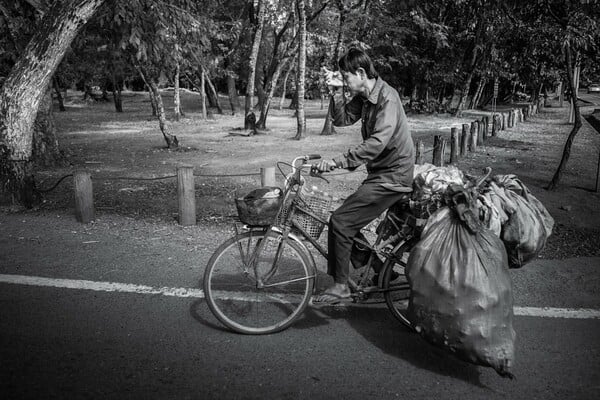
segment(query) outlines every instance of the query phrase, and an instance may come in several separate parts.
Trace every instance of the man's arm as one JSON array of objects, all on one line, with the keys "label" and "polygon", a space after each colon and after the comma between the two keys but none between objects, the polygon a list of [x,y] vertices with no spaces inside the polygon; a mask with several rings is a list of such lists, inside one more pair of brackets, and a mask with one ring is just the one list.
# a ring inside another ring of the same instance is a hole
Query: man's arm
[{"label": "man's arm", "polygon": [[329,108],[333,121],[333,126],[346,126],[351,125],[360,120],[362,111],[363,101],[357,96],[356,96],[348,102],[342,91],[340,90],[331,97]]},{"label": "man's arm", "polygon": [[369,161],[373,160],[385,149],[394,133],[394,129],[400,116],[399,109],[399,105],[395,102],[388,99],[381,105],[381,109],[377,111],[374,128],[370,137],[355,147],[350,149],[345,153],[333,158],[337,166],[343,168],[355,168]]}]

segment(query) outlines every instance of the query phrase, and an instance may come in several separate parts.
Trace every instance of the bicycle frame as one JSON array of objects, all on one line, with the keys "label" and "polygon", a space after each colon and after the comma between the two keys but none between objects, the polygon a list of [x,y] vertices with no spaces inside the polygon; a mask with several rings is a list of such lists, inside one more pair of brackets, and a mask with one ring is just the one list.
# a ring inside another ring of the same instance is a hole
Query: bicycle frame
[{"label": "bicycle frame", "polygon": [[[303,248],[310,256],[314,269],[315,265],[313,254],[304,244],[301,239],[307,240],[324,258],[328,259],[328,251],[298,223],[294,219],[295,212],[300,211],[314,218],[321,223],[325,224],[329,222],[292,199],[289,210],[284,220],[277,224],[290,195],[294,192],[299,193],[305,183],[301,173],[311,156],[296,157],[292,163],[292,173],[286,177],[286,185],[282,203],[276,219],[265,231],[265,237],[274,232],[281,235],[277,251],[270,269],[261,277],[257,270],[258,258],[264,247],[264,242],[259,242],[251,255],[247,265],[253,269],[256,279],[258,289],[291,283],[297,280],[281,282],[274,284],[266,284],[276,271],[278,261],[285,243],[289,238],[301,244]],[[365,267],[372,268],[373,256],[382,255],[387,258],[393,257],[397,259],[396,252],[414,237],[400,232],[383,241],[379,237],[374,245],[355,239],[359,243],[367,247],[372,253]],[[352,292],[371,293],[382,293],[393,289],[383,289],[376,285],[366,285],[366,273],[365,278],[359,282],[349,279],[349,285]],[[394,242],[392,250],[384,251],[386,247]],[[315,273],[304,279],[316,278],[316,269]],[[299,235],[293,234],[292,229],[298,231]],[[240,248],[241,253],[243,258],[243,252]],[[300,161],[301,165],[297,166]]]}]

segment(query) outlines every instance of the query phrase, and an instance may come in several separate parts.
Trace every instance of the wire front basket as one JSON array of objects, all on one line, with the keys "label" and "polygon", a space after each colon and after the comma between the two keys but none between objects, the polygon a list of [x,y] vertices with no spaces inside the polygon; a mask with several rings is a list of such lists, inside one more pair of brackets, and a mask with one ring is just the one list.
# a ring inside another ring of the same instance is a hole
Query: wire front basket
[{"label": "wire front basket", "polygon": [[333,202],[333,197],[319,192],[311,191],[302,188],[299,193],[294,194],[288,198],[280,216],[280,222],[285,220],[289,214],[290,210],[292,206],[297,206],[292,220],[297,223],[307,234],[315,240],[319,238],[324,228],[325,224],[300,209],[301,208],[306,209],[317,216],[327,221],[329,217]]}]

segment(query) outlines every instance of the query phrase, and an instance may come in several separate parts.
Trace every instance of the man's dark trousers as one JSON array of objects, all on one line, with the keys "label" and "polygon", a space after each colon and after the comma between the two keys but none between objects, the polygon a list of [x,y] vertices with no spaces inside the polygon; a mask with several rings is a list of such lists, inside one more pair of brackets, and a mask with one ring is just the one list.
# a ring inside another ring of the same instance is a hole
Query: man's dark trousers
[{"label": "man's dark trousers", "polygon": [[328,236],[328,274],[332,276],[335,282],[346,284],[349,276],[350,256],[354,237],[361,229],[407,194],[388,189],[377,183],[363,183],[356,192],[347,198],[340,208],[334,211],[329,221]]}]

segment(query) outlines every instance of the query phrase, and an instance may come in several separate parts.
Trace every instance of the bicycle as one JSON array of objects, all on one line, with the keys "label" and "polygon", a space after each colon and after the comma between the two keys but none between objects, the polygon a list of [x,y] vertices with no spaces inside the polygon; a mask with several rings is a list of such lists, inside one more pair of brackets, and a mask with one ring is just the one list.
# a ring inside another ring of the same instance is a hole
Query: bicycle
[{"label": "bicycle", "polygon": [[[308,161],[319,159],[320,155],[306,155],[294,159],[290,165],[293,172],[286,177],[286,185],[280,200],[275,203],[273,214],[259,221],[251,221],[240,228],[234,223],[236,234],[219,246],[210,259],[204,274],[203,289],[208,306],[217,319],[224,325],[235,332],[250,334],[267,334],[277,332],[287,328],[299,317],[308,305],[314,290],[317,271],[315,260],[305,241],[309,242],[323,257],[327,258],[327,252],[318,241],[328,217],[327,205],[331,203],[325,196],[311,194],[304,189],[305,181],[302,171],[309,168],[311,176],[322,177]],[[367,254],[363,272],[358,280],[350,279],[349,284],[353,301],[366,302],[375,294],[383,295],[386,304],[395,318],[411,330],[412,326],[406,314],[410,288],[404,272],[409,251],[418,240],[418,233],[426,221],[415,216],[410,207],[410,192],[391,207],[378,227],[374,245],[361,238],[355,239],[355,245]],[[376,282],[371,281],[375,256],[384,261]]]}]

